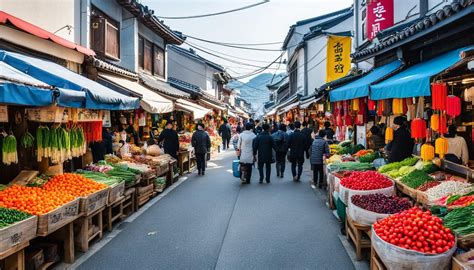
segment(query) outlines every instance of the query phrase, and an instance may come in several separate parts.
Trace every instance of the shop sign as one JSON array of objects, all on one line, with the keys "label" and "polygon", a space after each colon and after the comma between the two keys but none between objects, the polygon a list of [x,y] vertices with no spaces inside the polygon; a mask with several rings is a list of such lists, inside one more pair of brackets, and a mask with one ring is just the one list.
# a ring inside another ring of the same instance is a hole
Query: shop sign
[{"label": "shop sign", "polygon": [[111,116],[110,111],[104,111],[103,116],[102,123],[103,121],[103,127],[111,127]]},{"label": "shop sign", "polygon": [[364,145],[362,146],[366,147],[366,138],[367,132],[366,134],[366,129],[365,125],[360,125],[362,126],[356,126],[356,143],[359,144]]},{"label": "shop sign", "polygon": [[345,76],[348,72],[351,67],[351,61],[350,57],[351,49],[351,37],[338,36],[334,36],[330,35],[327,42],[327,59],[326,82],[330,82],[336,80]]},{"label": "shop sign", "polygon": [[393,0],[369,0],[367,6],[367,38],[372,41],[376,37],[377,33],[394,25],[394,5]]},{"label": "shop sign", "polygon": [[8,122],[8,109],[7,105],[0,105],[0,122]]},{"label": "shop sign", "polygon": [[317,104],[317,111],[320,112],[324,112],[324,104],[320,103],[321,104]]},{"label": "shop sign", "polygon": [[67,122],[68,120],[68,114],[67,109],[59,107],[53,106],[48,106],[50,107],[35,108],[31,108],[27,109],[28,118],[30,121],[43,122],[51,122],[58,123]]}]

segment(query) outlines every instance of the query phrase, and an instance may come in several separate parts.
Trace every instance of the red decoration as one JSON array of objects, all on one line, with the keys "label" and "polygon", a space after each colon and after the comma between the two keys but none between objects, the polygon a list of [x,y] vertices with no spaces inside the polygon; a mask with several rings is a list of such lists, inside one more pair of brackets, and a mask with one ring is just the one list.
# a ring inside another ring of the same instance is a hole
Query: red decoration
[{"label": "red decoration", "polygon": [[351,126],[353,123],[352,117],[348,112],[345,116],[345,125],[347,126]]},{"label": "red decoration", "polygon": [[447,115],[448,115],[452,117],[456,117],[460,115],[461,111],[461,100],[459,97],[451,95],[450,94],[447,98]]},{"label": "red decoration", "polygon": [[372,100],[369,99],[368,102],[368,110],[370,111],[374,111],[376,108],[376,101]]},{"label": "red decoration", "polygon": [[447,104],[447,92],[448,92],[447,88],[447,84],[442,82],[438,82],[436,83],[432,83],[432,109],[437,110],[446,110]]},{"label": "red decoration", "polygon": [[382,116],[384,111],[384,101],[382,100],[378,100],[377,103],[377,114],[378,116]]},{"label": "red decoration", "polygon": [[411,137],[417,139],[422,139],[426,137],[426,123],[423,119],[419,118],[416,118],[412,121],[411,126]]},{"label": "red decoration", "polygon": [[439,123],[438,132],[441,134],[446,134],[447,132],[447,118],[445,114],[440,114],[439,117]]}]

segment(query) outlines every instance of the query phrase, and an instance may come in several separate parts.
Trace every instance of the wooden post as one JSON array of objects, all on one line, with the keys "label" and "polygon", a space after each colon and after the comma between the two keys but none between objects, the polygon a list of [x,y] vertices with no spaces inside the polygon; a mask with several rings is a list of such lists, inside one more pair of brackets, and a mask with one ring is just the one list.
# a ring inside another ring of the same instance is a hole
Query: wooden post
[{"label": "wooden post", "polygon": [[74,237],[73,226],[73,222],[70,222],[70,223],[66,225],[63,227],[64,237],[64,257],[65,255],[64,261],[67,263],[72,263],[75,261],[74,246]]}]

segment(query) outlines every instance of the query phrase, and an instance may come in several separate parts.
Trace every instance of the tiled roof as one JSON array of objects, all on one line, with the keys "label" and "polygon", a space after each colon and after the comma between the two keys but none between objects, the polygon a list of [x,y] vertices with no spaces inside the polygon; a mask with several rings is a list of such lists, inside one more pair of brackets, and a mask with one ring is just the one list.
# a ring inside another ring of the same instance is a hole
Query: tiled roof
[{"label": "tiled roof", "polygon": [[184,42],[185,38],[181,32],[175,31],[171,29],[166,25],[165,25],[163,21],[158,19],[154,14],[154,10],[150,9],[142,4],[137,0],[116,0],[121,6],[137,17],[139,21],[146,25],[147,27],[166,40],[168,43],[180,45]]},{"label": "tiled roof", "polygon": [[401,45],[401,43],[405,43],[411,40],[415,36],[422,35],[430,30],[439,28],[439,27],[443,26],[442,22],[448,19],[452,18],[456,19],[465,16],[473,16],[470,14],[474,13],[474,0],[460,0],[445,6],[441,9],[432,14],[425,16],[406,27],[386,37],[378,44],[373,47],[361,50],[351,55],[351,57],[355,60],[371,56],[378,52],[389,48],[393,48]]},{"label": "tiled roof", "polygon": [[315,89],[318,93],[318,91],[323,91],[328,90],[337,86],[338,86],[349,83],[350,82],[361,77],[366,74],[360,73],[356,73],[358,74],[350,74],[348,75],[333,81],[326,83],[319,87]]},{"label": "tiled roof", "polygon": [[272,89],[276,89],[282,84],[286,81],[288,81],[288,75],[284,75],[286,76],[281,77],[281,79],[277,81],[276,81],[273,83],[265,85],[268,87],[266,88]]},{"label": "tiled roof", "polygon": [[210,66],[222,72],[226,71],[225,70],[224,67],[218,64],[204,58],[199,55],[192,49],[187,50],[178,46],[170,45],[172,46],[168,46],[168,47],[176,52],[189,57],[193,58]]},{"label": "tiled roof", "polygon": [[118,75],[123,76],[134,79],[138,79],[138,74],[130,70],[124,68],[115,64],[109,62],[105,60],[100,59],[96,57],[89,57],[87,60],[90,64],[99,69],[107,71]]},{"label": "tiled roof", "polygon": [[188,92],[194,94],[200,94],[202,90],[201,89],[200,87],[178,79],[177,78],[169,77],[168,76],[168,81],[172,86],[177,88]]},{"label": "tiled roof", "polygon": [[187,98],[189,98],[191,95],[178,89],[174,87],[168,83],[157,79],[145,74],[139,74],[140,82],[141,82],[145,85],[156,90],[157,91],[174,97]]}]

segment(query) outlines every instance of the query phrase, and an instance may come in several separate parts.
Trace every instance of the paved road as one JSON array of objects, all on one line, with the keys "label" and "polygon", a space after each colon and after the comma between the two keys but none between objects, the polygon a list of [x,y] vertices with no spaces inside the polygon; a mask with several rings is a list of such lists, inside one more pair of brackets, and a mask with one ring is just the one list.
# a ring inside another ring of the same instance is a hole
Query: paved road
[{"label": "paved road", "polygon": [[232,177],[230,167],[234,154],[229,151],[222,154],[215,160],[208,163],[209,168],[205,176],[190,175],[188,180],[183,183],[133,221],[122,223],[122,231],[106,245],[80,265],[78,269],[274,269],[353,269],[353,265],[337,236],[340,226],[325,205],[324,194],[313,191],[308,183],[309,173],[301,183],[291,182],[289,170],[284,179],[273,177],[271,184],[258,184],[258,173],[255,169],[251,185],[241,186],[238,179]]}]

